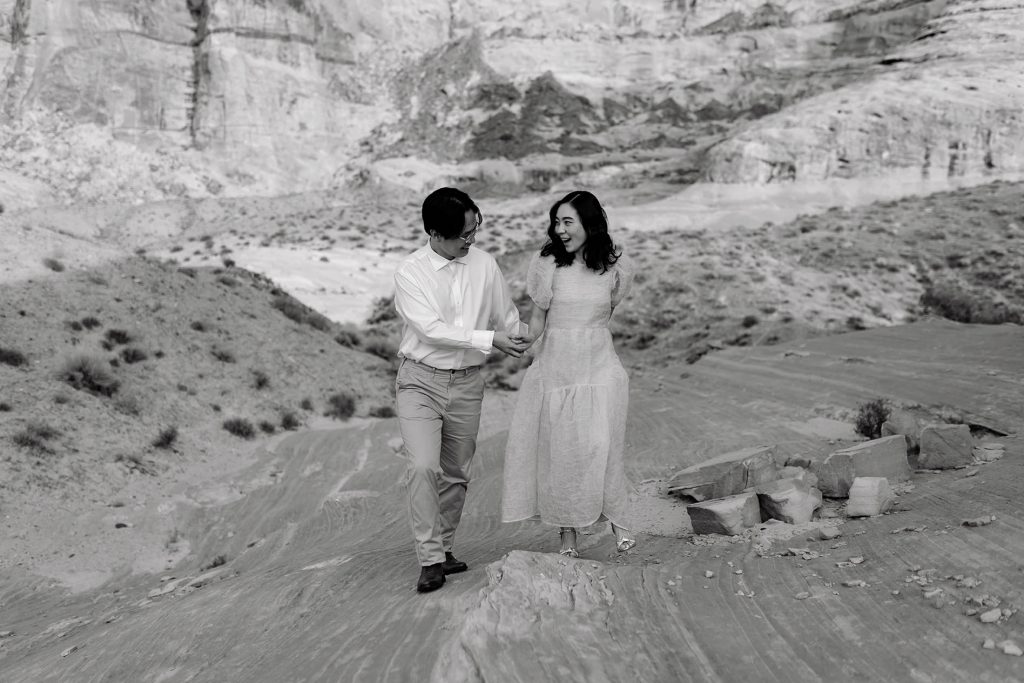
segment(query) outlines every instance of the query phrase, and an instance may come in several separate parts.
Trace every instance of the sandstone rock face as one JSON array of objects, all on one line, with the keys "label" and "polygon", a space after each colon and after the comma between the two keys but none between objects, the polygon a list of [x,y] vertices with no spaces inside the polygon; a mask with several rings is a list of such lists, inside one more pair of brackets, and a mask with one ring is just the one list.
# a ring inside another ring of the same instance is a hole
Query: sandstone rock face
[{"label": "sandstone rock face", "polygon": [[709,460],[676,473],[667,483],[667,490],[670,494],[696,501],[700,501],[734,495],[750,488],[778,478],[774,446],[757,446],[720,455]]},{"label": "sandstone rock face", "polygon": [[969,426],[961,424],[954,425],[940,425],[924,427],[921,434],[920,452],[918,456],[918,467],[926,469],[940,469],[962,467],[972,464],[974,459],[973,452],[973,442]]},{"label": "sandstone rock face", "polygon": [[778,113],[763,118],[712,150],[706,176],[712,180],[768,182],[893,174],[921,177],[980,175],[1019,171],[1024,167],[1024,139],[1021,135],[1024,77],[1019,67],[1024,51],[1024,5],[983,0],[955,0],[951,2],[900,8],[896,3],[879,3],[878,21],[907,11],[932,15],[913,41],[885,50],[872,77],[808,99]]},{"label": "sandstone rock face", "polygon": [[[588,184],[630,186],[645,165],[602,175],[613,155],[644,153],[669,183],[697,180],[768,182],[900,172],[931,174],[1003,173],[1020,166],[1019,50],[1020,8],[978,0],[864,1],[839,6],[828,0],[798,0],[782,6],[750,0],[728,4],[634,1],[573,3],[567,0],[420,2],[349,0],[207,0],[83,3],[76,0],[0,0],[0,58],[5,86],[0,105],[13,130],[0,133],[0,147],[22,146],[0,163],[52,188],[59,200],[145,199],[189,195],[274,193],[376,180],[373,164],[383,158],[415,155],[440,163],[495,159],[516,160],[520,171],[502,175],[518,190],[547,190],[562,177],[583,173]],[[79,156],[103,145],[117,152],[111,169]],[[58,141],[34,139],[39,126],[63,130]],[[144,189],[136,178],[151,166],[158,177]]]},{"label": "sandstone rock face", "polygon": [[707,534],[714,533],[728,535],[735,535],[762,522],[762,517],[757,494],[753,492],[709,500],[687,506],[687,510],[695,534]]},{"label": "sandstone rock face", "polygon": [[758,486],[756,490],[763,518],[776,519],[791,524],[799,524],[811,521],[814,511],[821,507],[822,499],[821,491],[810,486],[800,479],[781,479]]},{"label": "sandstone rock face", "polygon": [[846,514],[851,517],[874,516],[886,511],[892,506],[893,496],[888,480],[883,477],[856,477],[849,490],[849,498],[846,508]]},{"label": "sandstone rock face", "polygon": [[909,480],[911,472],[906,454],[906,443],[903,435],[894,435],[861,443],[854,446],[836,451],[821,459],[812,462],[811,470],[818,476],[818,487],[825,496],[840,498],[847,497],[851,485],[856,477],[883,477],[894,482]]}]

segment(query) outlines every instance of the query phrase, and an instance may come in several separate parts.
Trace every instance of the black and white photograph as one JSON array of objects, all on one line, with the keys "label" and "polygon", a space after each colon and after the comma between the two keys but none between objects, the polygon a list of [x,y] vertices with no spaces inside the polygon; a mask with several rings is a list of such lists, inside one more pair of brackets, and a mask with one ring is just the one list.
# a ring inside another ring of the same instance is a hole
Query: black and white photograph
[{"label": "black and white photograph", "polygon": [[1022,683],[1024,676],[1024,3],[1011,0],[0,0],[0,683]]}]

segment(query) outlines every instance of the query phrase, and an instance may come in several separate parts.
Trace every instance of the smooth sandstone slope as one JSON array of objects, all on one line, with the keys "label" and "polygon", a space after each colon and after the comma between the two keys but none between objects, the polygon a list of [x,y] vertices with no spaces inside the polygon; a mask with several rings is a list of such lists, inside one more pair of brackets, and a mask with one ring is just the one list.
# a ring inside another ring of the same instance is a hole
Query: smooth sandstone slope
[{"label": "smooth sandstone slope", "polygon": [[[580,561],[558,556],[555,531],[530,524],[501,525],[496,518],[507,402],[492,394],[475,479],[456,549],[472,568],[429,596],[414,593],[416,570],[402,505],[401,476],[405,463],[394,450],[397,427],[390,419],[347,429],[296,434],[260,453],[256,465],[233,481],[249,494],[230,503],[200,507],[185,530],[194,554],[172,572],[126,580],[77,598],[53,595],[40,586],[3,584],[4,628],[15,631],[0,649],[0,672],[10,681],[98,680],[229,681],[330,680],[376,681],[591,680],[890,680],[1019,681],[1022,660],[980,647],[985,638],[1022,640],[1013,618],[988,625],[964,613],[977,599],[1012,608],[1023,598],[1016,562],[1024,546],[1017,503],[1024,453],[1017,438],[987,437],[1005,443],[1007,456],[971,477],[956,472],[917,475],[894,515],[844,523],[838,541],[808,542],[809,526],[790,538],[776,529],[730,541],[687,542],[685,527],[665,536],[642,535],[639,549],[621,556],[607,530],[584,536]],[[767,441],[795,454],[828,450],[836,433],[821,416],[876,395],[932,406],[944,404],[996,429],[1020,431],[1021,329],[1014,325],[975,327],[934,321],[813,340],[797,356],[783,354],[787,347],[728,351],[682,369],[634,368],[629,432],[631,476],[639,482],[734,448]],[[960,520],[995,513],[997,521],[980,528],[960,527]],[[821,557],[794,557],[786,547],[814,549]],[[954,602],[934,604],[933,588]],[[225,563],[206,569],[221,554]]]}]

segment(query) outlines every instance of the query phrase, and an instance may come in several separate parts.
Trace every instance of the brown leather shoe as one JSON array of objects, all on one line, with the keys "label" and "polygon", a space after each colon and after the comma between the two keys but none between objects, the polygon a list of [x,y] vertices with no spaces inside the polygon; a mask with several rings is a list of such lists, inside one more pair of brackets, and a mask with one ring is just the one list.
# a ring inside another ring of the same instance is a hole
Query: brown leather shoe
[{"label": "brown leather shoe", "polygon": [[441,565],[445,575],[463,572],[468,569],[468,565],[464,562],[457,560],[451,552],[445,552],[445,560]]},{"label": "brown leather shoe", "polygon": [[445,582],[445,573],[443,569],[443,562],[421,567],[421,573],[416,587],[417,591],[423,593],[432,591],[442,587]]}]

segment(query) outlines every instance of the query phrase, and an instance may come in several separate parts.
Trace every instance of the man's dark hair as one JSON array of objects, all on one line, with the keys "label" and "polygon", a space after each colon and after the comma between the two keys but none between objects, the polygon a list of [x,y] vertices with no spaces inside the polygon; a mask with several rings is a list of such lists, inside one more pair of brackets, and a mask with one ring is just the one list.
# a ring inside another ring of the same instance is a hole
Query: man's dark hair
[{"label": "man's dark hair", "polygon": [[422,216],[424,231],[428,234],[436,232],[446,239],[450,239],[460,236],[465,230],[466,211],[472,211],[476,214],[478,223],[482,220],[481,212],[467,193],[454,188],[444,187],[436,190],[426,197],[422,206]]},{"label": "man's dark hair", "polygon": [[569,266],[575,261],[576,253],[567,252],[563,243],[556,234],[555,227],[557,209],[567,202],[575,209],[587,236],[584,245],[580,250],[584,262],[590,270],[605,272],[617,261],[621,253],[612,240],[608,232],[607,217],[598,199],[592,193],[585,191],[572,191],[553,204],[549,212],[548,242],[542,247],[541,256],[554,256],[557,267]]}]

